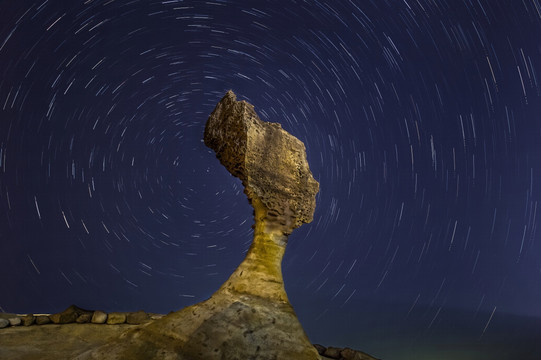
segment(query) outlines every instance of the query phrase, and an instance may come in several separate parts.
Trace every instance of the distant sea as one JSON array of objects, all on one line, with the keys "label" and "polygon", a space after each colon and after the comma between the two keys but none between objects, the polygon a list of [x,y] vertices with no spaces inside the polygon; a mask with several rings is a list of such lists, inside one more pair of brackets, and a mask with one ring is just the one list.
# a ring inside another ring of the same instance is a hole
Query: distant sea
[{"label": "distant sea", "polygon": [[316,316],[308,309],[295,309],[312,342],[327,346],[348,347],[365,352],[377,358],[385,360],[541,360],[541,318],[512,315],[494,309],[490,311],[469,311],[445,307],[427,306],[417,306],[413,309],[399,305],[363,303],[328,309]]}]

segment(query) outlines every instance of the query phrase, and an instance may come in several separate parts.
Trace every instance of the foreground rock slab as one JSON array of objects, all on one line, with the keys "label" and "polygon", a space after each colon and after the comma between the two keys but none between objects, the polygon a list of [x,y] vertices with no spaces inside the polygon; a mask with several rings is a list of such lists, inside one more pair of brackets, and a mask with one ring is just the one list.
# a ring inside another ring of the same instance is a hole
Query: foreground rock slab
[{"label": "foreground rock slab", "polygon": [[308,339],[289,302],[283,284],[281,264],[289,234],[297,227],[312,220],[319,185],[312,175],[307,162],[304,144],[281,128],[279,124],[260,121],[253,106],[243,101],[237,101],[234,93],[230,90],[217,105],[207,122],[204,137],[205,144],[215,151],[218,158],[228,171],[242,181],[248,199],[254,210],[254,239],[246,257],[232,275],[211,298],[128,332],[109,344],[79,356],[77,360],[100,359],[130,359],[227,360],[240,359],[275,360],[280,359],[317,360],[321,357]]},{"label": "foreground rock slab", "polygon": [[123,333],[138,325],[118,325],[112,326],[96,324],[79,324],[75,323],[65,324],[55,324],[51,323],[46,325],[20,326],[14,326],[0,330],[0,359],[19,360],[55,360],[72,359],[84,352],[103,345],[118,337]]},{"label": "foreground rock slab", "polygon": [[[94,324],[90,323],[78,324],[74,323],[64,324],[56,324],[50,323],[42,326],[35,325],[27,327],[21,326],[12,326],[0,330],[0,359],[21,360],[48,360],[73,359],[82,353],[104,345],[122,336],[123,333],[136,330],[140,325],[123,324],[119,325]],[[346,348],[340,350],[341,356],[338,360],[378,360],[361,352]],[[324,354],[327,348],[316,344],[314,346],[320,354]],[[0,314],[0,319],[17,318],[15,314]],[[162,315],[148,314],[151,322],[157,320]],[[332,358],[321,355],[321,360],[328,360]]]}]

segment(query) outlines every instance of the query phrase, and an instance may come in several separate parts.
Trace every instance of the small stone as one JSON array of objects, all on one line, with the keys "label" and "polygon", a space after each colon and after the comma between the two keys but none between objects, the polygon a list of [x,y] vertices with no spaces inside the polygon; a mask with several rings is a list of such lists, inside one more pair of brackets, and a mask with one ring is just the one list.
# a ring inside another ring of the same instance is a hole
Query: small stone
[{"label": "small stone", "polygon": [[166,315],[162,314],[156,314],[152,313],[154,314],[149,314],[151,320],[157,320],[162,318]]},{"label": "small stone", "polygon": [[35,322],[35,316],[32,314],[28,314],[21,319],[23,325],[26,326],[30,326],[34,324]]},{"label": "small stone", "polygon": [[89,323],[91,320],[93,315],[89,313],[86,313],[79,315],[76,320],[76,322],[80,324],[85,323]]},{"label": "small stone", "polygon": [[113,312],[108,315],[107,324],[114,325],[118,324],[122,324],[126,322],[126,313]]},{"label": "small stone", "polygon": [[313,344],[313,345],[321,356],[322,355],[325,353],[326,347],[322,345],[318,344]]},{"label": "small stone", "polygon": [[20,326],[22,323],[21,318],[17,317],[13,317],[15,318],[10,318],[9,321],[10,325],[13,326]]},{"label": "small stone", "polygon": [[149,315],[145,312],[141,310],[136,312],[130,313],[127,316],[127,320],[125,321],[129,324],[133,324],[137,325],[145,323],[149,321],[150,320]]},{"label": "small stone", "polygon": [[2,318],[0,318],[0,329],[4,328],[9,326],[10,324],[9,320]]},{"label": "small stone", "polygon": [[75,322],[77,315],[75,312],[61,312],[63,313],[59,313],[51,315],[50,318],[51,321],[56,324],[66,324]]},{"label": "small stone", "polygon": [[51,323],[49,316],[44,315],[40,315],[36,317],[35,322],[36,325],[42,325],[46,324]]},{"label": "small stone", "polygon": [[342,349],[334,347],[328,347],[325,351],[323,355],[330,358],[335,359],[340,359],[341,356],[340,353]]},{"label": "small stone", "polygon": [[107,320],[108,316],[107,313],[97,310],[99,311],[94,311],[93,316],[92,314],[91,322],[95,324],[104,324]]}]

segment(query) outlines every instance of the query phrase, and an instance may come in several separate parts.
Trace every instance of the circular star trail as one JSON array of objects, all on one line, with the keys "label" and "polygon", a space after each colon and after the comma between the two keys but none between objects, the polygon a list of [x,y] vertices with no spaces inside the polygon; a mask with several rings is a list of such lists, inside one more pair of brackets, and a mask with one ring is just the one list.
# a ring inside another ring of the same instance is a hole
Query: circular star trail
[{"label": "circular star trail", "polygon": [[228,174],[202,142],[205,121],[227,89],[253,104],[262,120],[277,122],[305,143],[310,167],[320,185],[314,222],[295,231],[290,237],[283,265],[286,288],[309,336],[317,339],[332,338],[341,311],[366,316],[369,309],[394,308],[403,321],[416,321],[425,334],[443,323],[453,308],[470,313],[476,337],[485,336],[501,314],[541,317],[541,240],[539,235],[541,170],[541,7],[540,1],[471,0],[309,1],[181,1],[94,0],[67,2],[2,1],[0,20],[0,258],[3,268],[0,310],[13,312],[58,311],[71,303],[90,308],[167,312],[207,298],[226,279],[242,259],[251,241],[252,212],[239,181]]}]

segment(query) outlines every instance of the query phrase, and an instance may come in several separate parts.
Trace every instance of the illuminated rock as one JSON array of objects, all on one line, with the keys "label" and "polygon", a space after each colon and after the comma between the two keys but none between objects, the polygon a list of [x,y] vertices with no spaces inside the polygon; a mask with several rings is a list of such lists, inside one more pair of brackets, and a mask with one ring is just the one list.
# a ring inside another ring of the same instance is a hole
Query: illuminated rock
[{"label": "illuminated rock", "polygon": [[204,136],[205,144],[214,150],[221,163],[235,176],[239,177],[245,188],[245,192],[254,210],[254,239],[246,257],[226,282],[207,300],[173,313],[127,333],[112,343],[82,355],[76,359],[147,359],[220,360],[247,359],[267,360],[278,359],[313,360],[320,359],[318,352],[309,341],[288,300],[282,279],[281,264],[289,234],[297,227],[312,220],[319,185],[314,179],[308,166],[304,144],[281,128],[279,124],[263,122],[257,116],[252,105],[242,101],[237,101],[234,93],[230,90],[217,105],[207,122]]}]

